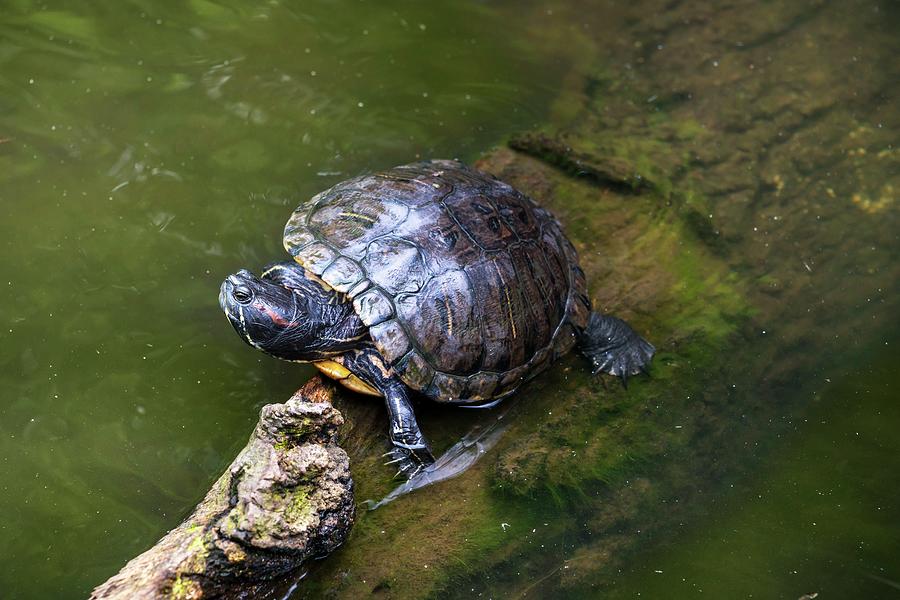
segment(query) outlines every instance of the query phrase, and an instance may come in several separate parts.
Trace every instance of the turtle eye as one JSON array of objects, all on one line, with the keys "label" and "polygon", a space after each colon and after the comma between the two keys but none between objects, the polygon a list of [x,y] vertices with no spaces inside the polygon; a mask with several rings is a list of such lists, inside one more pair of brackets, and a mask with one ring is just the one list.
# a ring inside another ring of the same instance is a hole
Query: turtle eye
[{"label": "turtle eye", "polygon": [[242,286],[234,287],[232,294],[235,300],[240,303],[244,304],[248,302],[252,299],[252,292],[246,287]]}]

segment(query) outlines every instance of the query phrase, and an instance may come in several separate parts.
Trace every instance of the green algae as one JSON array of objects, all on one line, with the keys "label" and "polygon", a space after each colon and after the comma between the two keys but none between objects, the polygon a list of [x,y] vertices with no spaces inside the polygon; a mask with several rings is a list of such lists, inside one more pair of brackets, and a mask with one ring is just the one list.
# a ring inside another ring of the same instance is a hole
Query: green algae
[{"label": "green algae", "polygon": [[[675,210],[665,208],[665,199],[654,193],[632,197],[601,191],[595,185],[528,158],[498,151],[484,165],[511,183],[529,189],[518,177],[541,181],[533,188],[546,191],[538,200],[558,214],[581,255],[596,305],[627,318],[659,345],[651,379],[634,378],[625,392],[615,382],[604,388],[589,376],[581,359],[572,356],[525,388],[507,418],[513,422],[494,452],[460,478],[440,484],[440,500],[426,489],[362,516],[347,545],[309,580],[307,594],[314,595],[325,584],[340,597],[354,597],[377,588],[397,597],[443,595],[454,591],[458,582],[528,548],[533,539],[526,533],[541,523],[546,540],[570,534],[576,522],[558,517],[561,506],[575,515],[590,511],[611,490],[652,470],[661,456],[678,451],[691,440],[685,428],[694,403],[685,399],[704,384],[703,372],[713,373],[712,365],[750,313],[739,277],[729,273],[719,258],[691,234]],[[504,171],[505,160],[517,167]]]},{"label": "green algae", "polygon": [[197,561],[201,564],[205,564],[205,560],[209,553],[208,542],[203,533],[197,535],[189,545],[187,549],[197,557]]},{"label": "green algae", "polygon": [[174,579],[166,596],[174,600],[189,600],[200,597],[200,589],[198,584],[188,577],[180,575]]},{"label": "green algae", "polygon": [[[740,279],[724,267],[703,245],[695,242],[677,216],[653,213],[652,207],[662,199],[656,195],[632,201],[624,211],[620,195],[598,199],[593,187],[564,182],[554,188],[554,198],[548,203],[561,207],[556,211],[565,220],[567,214],[582,215],[577,225],[571,228],[573,241],[585,257],[582,261],[588,273],[596,272],[604,260],[614,263],[608,267],[617,275],[600,279],[593,287],[634,286],[646,294],[646,298],[632,297],[626,310],[651,312],[642,302],[652,303],[652,315],[637,315],[629,319],[653,333],[659,351],[652,370],[652,381],[634,379],[627,393],[619,390],[592,390],[586,373],[579,364],[566,374],[566,381],[555,381],[549,385],[560,390],[562,395],[579,399],[571,409],[557,397],[547,398],[534,411],[538,433],[537,439],[520,438],[518,445],[551,451],[530,453],[544,463],[541,476],[534,476],[534,467],[524,467],[534,485],[548,486],[554,498],[565,497],[596,482],[611,486],[639,473],[661,449],[670,449],[675,434],[664,421],[658,423],[649,407],[675,394],[688,394],[702,384],[696,374],[710,367],[749,314]],[[620,240],[622,255],[611,259],[597,238],[584,236],[578,232],[616,231],[618,224],[627,220],[638,236]],[[614,307],[605,308],[612,301],[620,303],[614,291],[604,291],[603,309],[616,312]],[[497,488],[504,481],[503,470],[499,470]],[[522,492],[522,480],[511,487]]]},{"label": "green algae", "polygon": [[[673,191],[669,171],[657,167],[652,157],[667,150],[664,142],[642,141],[617,147],[574,143],[568,135],[564,152],[541,136],[531,145],[520,137],[511,145],[562,169],[560,173],[514,156],[528,172],[517,181],[517,170],[495,173],[533,194],[559,216],[580,253],[594,293],[594,301],[603,311],[619,309],[641,330],[651,329],[659,346],[651,381],[633,380],[627,393],[615,387],[602,389],[586,374],[577,359],[571,359],[533,384],[539,389],[525,391],[515,411],[514,422],[491,465],[479,465],[445,493],[467,516],[453,521],[466,533],[462,539],[440,538],[445,555],[417,559],[411,547],[403,547],[410,527],[420,532],[445,513],[442,505],[434,506],[427,495],[401,499],[403,513],[392,513],[391,505],[361,520],[348,548],[324,572],[338,571],[355,575],[341,580],[339,593],[348,597],[364,593],[370,581],[380,582],[374,588],[400,597],[449,594],[459,582],[501,563],[503,558],[525,552],[531,541],[512,541],[506,529],[522,531],[522,523],[557,522],[543,533],[551,539],[572,534],[572,523],[558,523],[558,507],[587,511],[612,490],[653,471],[661,456],[682,451],[691,440],[692,393],[701,389],[716,372],[715,364],[754,310],[745,299],[745,283],[711,251],[716,245],[706,226],[698,226],[693,217],[709,207],[700,193]],[[368,544],[377,541],[386,558],[403,554],[412,565],[422,565],[407,577],[397,563],[373,561]],[[655,121],[666,124],[661,136],[688,140],[703,133],[695,121],[671,128],[663,118]],[[647,485],[641,501],[631,504],[644,508],[661,493]],[[594,159],[595,151],[620,160],[613,168]],[[478,491],[456,498],[462,484]],[[486,162],[504,164],[502,151]],[[584,178],[586,162],[598,175]],[[309,583],[314,592],[319,577],[329,581],[322,572]],[[620,194],[644,190],[628,200]],[[432,547],[430,535],[419,543]],[[673,403],[671,398],[683,398],[687,402]]]}]

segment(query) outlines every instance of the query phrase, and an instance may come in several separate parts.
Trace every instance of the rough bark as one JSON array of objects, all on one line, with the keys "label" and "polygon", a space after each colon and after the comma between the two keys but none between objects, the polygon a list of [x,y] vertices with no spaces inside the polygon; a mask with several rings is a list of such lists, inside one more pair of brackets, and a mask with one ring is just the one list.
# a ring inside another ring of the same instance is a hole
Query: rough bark
[{"label": "rough bark", "polygon": [[343,543],[354,521],[353,487],[347,454],[335,442],[343,417],[332,405],[332,392],[317,376],[283,404],[264,405],[258,423],[248,442],[225,473],[219,478],[189,518],[94,591],[91,599],[138,599],[161,598],[184,599],[257,597],[270,586],[282,584],[286,575],[299,569],[305,560],[326,555]]}]

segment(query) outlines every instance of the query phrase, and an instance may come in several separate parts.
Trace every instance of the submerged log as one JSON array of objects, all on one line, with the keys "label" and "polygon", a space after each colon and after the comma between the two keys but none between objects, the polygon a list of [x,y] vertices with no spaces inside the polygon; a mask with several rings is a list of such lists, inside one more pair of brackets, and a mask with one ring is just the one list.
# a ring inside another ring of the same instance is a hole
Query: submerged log
[{"label": "submerged log", "polygon": [[306,559],[328,555],[344,541],[354,521],[353,487],[347,454],[335,442],[343,417],[332,405],[332,392],[317,376],[283,404],[265,405],[249,442],[192,513],[182,524],[168,533],[157,544],[125,565],[120,572],[94,590],[91,599],[142,599],[159,598],[188,599],[230,597],[247,597],[299,568]]}]

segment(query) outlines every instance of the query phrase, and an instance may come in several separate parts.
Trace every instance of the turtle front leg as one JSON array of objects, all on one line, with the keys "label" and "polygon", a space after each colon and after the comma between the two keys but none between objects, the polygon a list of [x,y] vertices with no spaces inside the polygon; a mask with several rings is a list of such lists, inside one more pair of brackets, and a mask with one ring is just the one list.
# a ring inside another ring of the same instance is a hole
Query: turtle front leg
[{"label": "turtle front leg", "polygon": [[399,467],[397,474],[410,478],[435,461],[430,448],[416,420],[407,386],[400,380],[384,362],[380,354],[373,347],[366,347],[348,353],[342,356],[344,366],[358,377],[379,390],[384,396],[390,421],[390,439],[393,446],[388,455],[392,459],[386,464],[395,464]]},{"label": "turtle front leg", "polygon": [[390,437],[393,447],[387,455],[392,459],[386,464],[397,464],[398,469],[397,475],[402,475],[410,479],[423,469],[433,463],[435,459],[417,423],[406,388],[402,381],[385,391],[385,398],[390,420]]}]

